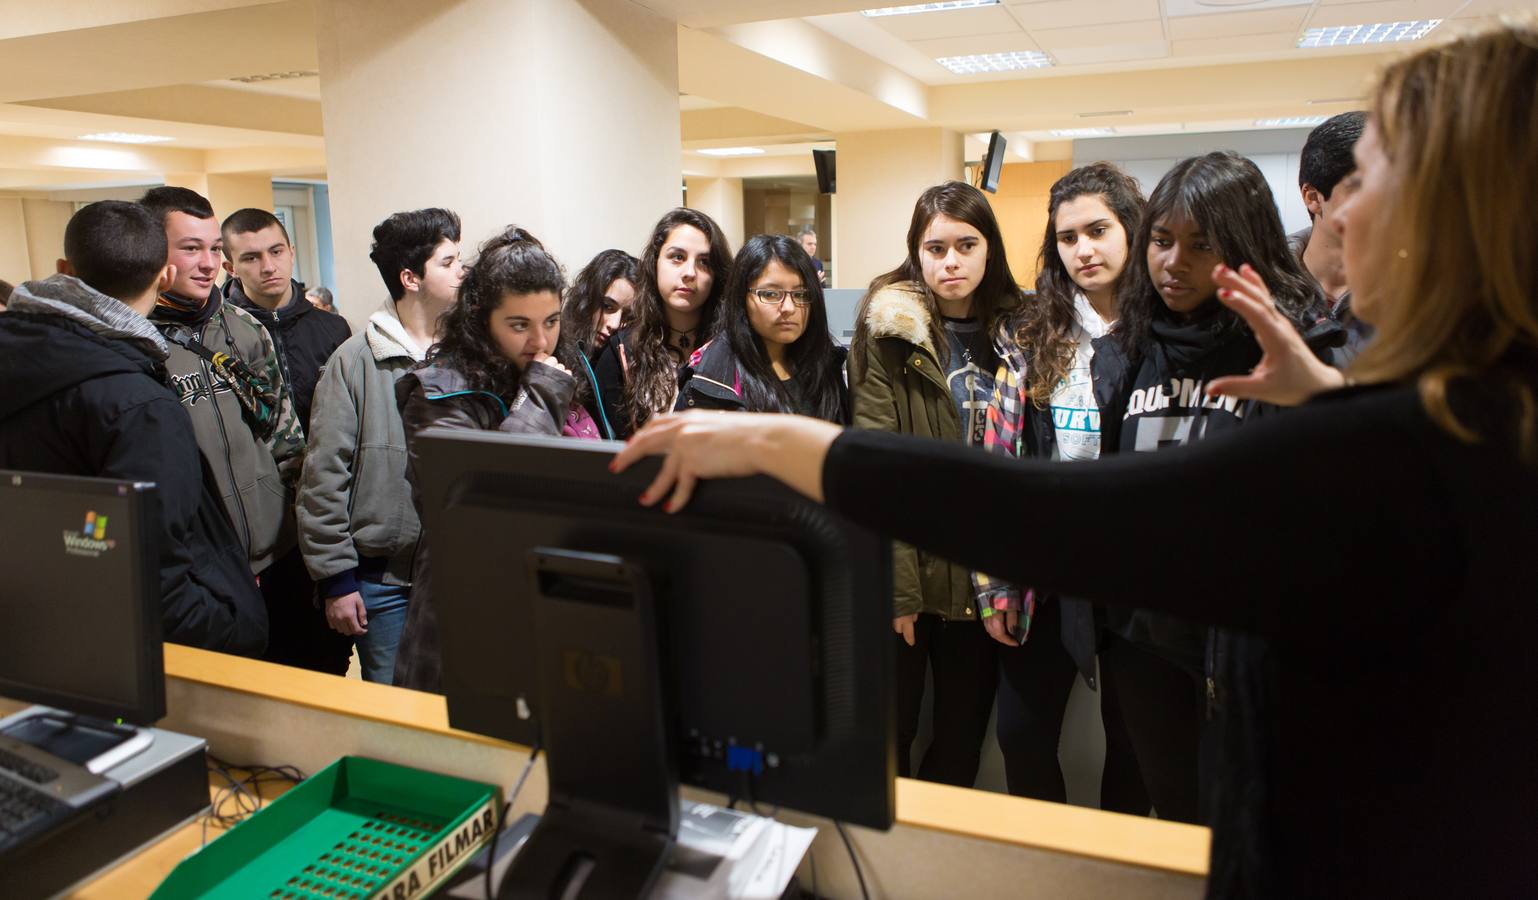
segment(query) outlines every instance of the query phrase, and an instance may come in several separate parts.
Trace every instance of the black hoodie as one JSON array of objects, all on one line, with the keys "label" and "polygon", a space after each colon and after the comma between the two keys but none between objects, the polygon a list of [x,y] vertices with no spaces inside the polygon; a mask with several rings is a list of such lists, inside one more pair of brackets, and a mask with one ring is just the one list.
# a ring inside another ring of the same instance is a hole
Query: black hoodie
[{"label": "black hoodie", "polygon": [[246,296],[238,278],[230,277],[223,286],[225,299],[251,314],[265,327],[273,339],[284,378],[292,393],[293,402],[304,433],[308,436],[313,396],[323,368],[336,349],[351,336],[350,327],[344,317],[317,308],[305,298],[304,284],[291,280],[292,295],[289,302],[275,311],[259,306]]},{"label": "black hoodie", "polygon": [[[0,468],[145,481],[157,484],[162,536],[160,570],[163,634],[167,641],[256,657],[265,649],[268,627],[264,604],[194,438],[189,415],[165,382],[164,345],[117,335],[105,321],[90,322],[93,304],[135,316],[128,308],[63,275],[19,287],[9,312],[0,317]],[[147,336],[156,333],[142,317]]]}]

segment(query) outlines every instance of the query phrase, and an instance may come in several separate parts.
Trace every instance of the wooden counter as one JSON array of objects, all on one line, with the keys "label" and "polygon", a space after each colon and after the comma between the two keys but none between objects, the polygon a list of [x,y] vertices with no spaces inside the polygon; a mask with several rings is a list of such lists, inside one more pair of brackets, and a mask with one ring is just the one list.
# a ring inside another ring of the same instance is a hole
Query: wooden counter
[{"label": "wooden counter", "polygon": [[[999,897],[1034,898],[1201,898],[1211,836],[1204,828],[903,779],[897,780],[897,824],[888,833],[848,826],[873,897],[908,898]],[[168,715],[160,727],[206,737],[214,754],[234,764],[291,764],[313,773],[343,754],[363,755],[510,786],[528,758],[528,748],[449,728],[443,697],[170,645],[165,649]],[[182,830],[86,886],[74,896],[85,898],[144,897],[177,862],[198,847],[200,830],[196,824]],[[786,812],[781,820],[820,827],[814,847],[820,893],[835,898],[859,897],[851,862],[829,821]],[[544,807],[547,789],[542,763],[536,766],[511,815],[538,811]],[[720,801],[711,795],[685,788],[687,796]],[[802,877],[809,884],[810,868],[803,862]]]}]

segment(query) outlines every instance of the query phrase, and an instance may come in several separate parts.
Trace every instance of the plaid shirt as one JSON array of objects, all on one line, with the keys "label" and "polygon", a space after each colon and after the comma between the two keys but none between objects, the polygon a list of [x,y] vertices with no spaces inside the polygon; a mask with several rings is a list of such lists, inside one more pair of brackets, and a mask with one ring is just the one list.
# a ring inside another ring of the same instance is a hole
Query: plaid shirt
[{"label": "plaid shirt", "polygon": [[[1024,353],[1013,340],[1009,322],[1002,320],[994,337],[995,349],[1000,360],[993,393],[987,411],[983,445],[985,451],[1019,458],[1022,454],[1026,414],[1030,400],[1026,395],[1026,361]],[[1034,591],[1003,582],[984,573],[973,571],[971,577],[981,617],[987,618],[998,612],[1019,611],[1022,640],[1028,637],[1036,602]]]}]

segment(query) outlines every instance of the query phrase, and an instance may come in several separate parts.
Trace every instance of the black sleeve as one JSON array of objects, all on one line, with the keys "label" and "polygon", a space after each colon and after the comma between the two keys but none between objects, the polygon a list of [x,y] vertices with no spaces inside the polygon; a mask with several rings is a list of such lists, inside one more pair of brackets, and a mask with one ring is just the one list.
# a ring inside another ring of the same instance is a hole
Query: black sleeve
[{"label": "black sleeve", "polygon": [[255,656],[266,648],[268,625],[265,607],[236,536],[224,515],[219,499],[205,489],[203,461],[186,412],[171,394],[127,408],[107,425],[102,476],[156,482],[161,524],[160,580],[163,639],[212,650]]},{"label": "black sleeve", "polygon": [[627,417],[621,413],[625,383],[624,373],[617,351],[620,341],[616,334],[606,345],[594,363],[594,374],[596,381],[595,402],[612,430],[614,439],[627,440],[633,432]]},{"label": "black sleeve", "polygon": [[1161,610],[1198,621],[1296,637],[1319,624],[1320,601],[1341,598],[1328,613],[1330,630],[1371,628],[1394,616],[1413,617],[1460,582],[1460,548],[1429,449],[1438,438],[1417,406],[1391,395],[1320,402],[1186,447],[1072,463],[1012,460],[941,442],[873,432],[847,431],[835,441],[824,466],[823,483],[828,504],[858,523],[1003,579],[1085,599]]}]

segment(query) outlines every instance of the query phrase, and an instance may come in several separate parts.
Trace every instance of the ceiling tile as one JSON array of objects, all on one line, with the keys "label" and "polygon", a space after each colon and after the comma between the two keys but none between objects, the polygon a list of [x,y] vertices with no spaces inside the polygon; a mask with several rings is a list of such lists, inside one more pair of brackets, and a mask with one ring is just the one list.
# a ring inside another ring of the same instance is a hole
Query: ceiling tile
[{"label": "ceiling tile", "polygon": [[1434,19],[1445,19],[1464,5],[1460,0],[1379,0],[1379,2],[1364,2],[1324,5],[1317,8],[1305,24],[1306,28],[1330,27],[1403,21]]},{"label": "ceiling tile", "polygon": [[1172,40],[1204,39],[1282,33],[1295,39],[1308,12],[1308,7],[1299,6],[1288,8],[1230,13],[1219,15],[1172,18],[1169,23],[1169,35]]},{"label": "ceiling tile", "polygon": [[943,57],[1039,50],[1042,49],[1023,31],[1012,34],[943,38],[932,40],[911,41],[909,45],[931,58],[937,59]]},{"label": "ceiling tile", "polygon": [[1026,30],[1068,27],[1147,20],[1160,18],[1159,0],[1101,0],[1095,3],[1086,3],[1081,0],[1046,0],[1048,1],[1006,6],[1009,12]]},{"label": "ceiling tile", "polygon": [[870,20],[898,37],[908,40],[932,39],[1020,31],[1019,26],[1001,5],[977,8],[879,17]]},{"label": "ceiling tile", "polygon": [[1308,7],[1312,5],[1313,0],[1165,0],[1165,11],[1170,18],[1189,16],[1222,15],[1240,11],[1250,12],[1296,6]]},{"label": "ceiling tile", "polygon": [[1177,57],[1230,56],[1257,53],[1271,53],[1288,50],[1295,47],[1297,37],[1295,33],[1247,35],[1229,37],[1218,37],[1196,38],[1172,41],[1170,56]]},{"label": "ceiling tile", "polygon": [[1080,65],[1114,63],[1163,58],[1169,56],[1169,45],[1167,41],[1159,41],[1121,43],[1059,50],[1051,53],[1058,65]]},{"label": "ceiling tile", "polygon": [[1086,49],[1119,44],[1142,44],[1165,39],[1161,20],[1154,19],[1136,22],[1051,29],[1033,29],[1031,35],[1043,49],[1054,54],[1061,50]]}]

